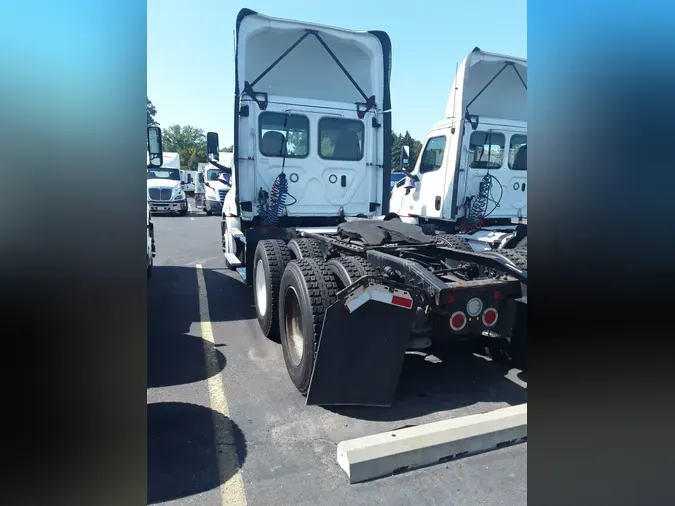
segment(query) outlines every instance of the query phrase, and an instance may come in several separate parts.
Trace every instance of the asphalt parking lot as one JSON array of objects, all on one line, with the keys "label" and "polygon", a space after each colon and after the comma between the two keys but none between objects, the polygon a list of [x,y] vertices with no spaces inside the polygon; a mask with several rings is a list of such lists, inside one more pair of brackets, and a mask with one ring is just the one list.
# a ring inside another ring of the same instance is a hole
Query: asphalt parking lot
[{"label": "asphalt parking lot", "polygon": [[476,355],[463,344],[444,346],[432,356],[408,354],[399,384],[395,406],[387,409],[307,407],[287,376],[280,345],[264,337],[258,330],[251,293],[237,275],[224,268],[219,236],[219,219],[191,210],[187,217],[153,216],[157,249],[152,279],[148,282],[148,503],[196,505],[244,504],[265,506],[406,504],[442,505],[526,505],[526,443],[366,483],[351,485],[335,461],[338,441],[527,402],[526,381],[521,373]]}]

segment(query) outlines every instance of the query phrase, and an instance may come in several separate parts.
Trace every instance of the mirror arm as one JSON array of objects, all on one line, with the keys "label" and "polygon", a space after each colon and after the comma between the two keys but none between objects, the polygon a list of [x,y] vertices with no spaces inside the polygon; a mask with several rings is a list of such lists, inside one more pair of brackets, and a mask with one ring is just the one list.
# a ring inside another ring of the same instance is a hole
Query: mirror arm
[{"label": "mirror arm", "polygon": [[230,175],[232,174],[232,169],[224,166],[212,160],[210,160],[209,163],[222,170],[226,173]]}]

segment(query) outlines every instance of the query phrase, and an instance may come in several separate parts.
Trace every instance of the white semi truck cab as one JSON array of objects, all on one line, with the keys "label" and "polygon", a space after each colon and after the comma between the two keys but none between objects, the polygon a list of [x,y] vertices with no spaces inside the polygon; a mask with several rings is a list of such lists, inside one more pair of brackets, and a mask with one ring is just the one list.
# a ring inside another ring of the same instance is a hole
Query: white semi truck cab
[{"label": "white semi truck cab", "polygon": [[223,211],[223,206],[227,196],[231,188],[232,153],[220,153],[219,167],[212,164],[207,164],[203,167],[202,172],[204,191],[204,199],[203,203],[204,209],[207,215],[221,215]]},{"label": "white semi truck cab", "polygon": [[180,164],[180,155],[177,153],[168,153],[163,153],[163,164],[159,167],[148,167],[147,176],[147,190],[148,200],[152,212],[157,213],[177,213],[181,216],[186,216],[188,209],[187,197],[183,188],[184,183],[181,177]]},{"label": "white semi truck cab", "polygon": [[408,173],[408,177],[396,184],[391,197],[389,218],[396,216],[410,223],[432,224],[441,231],[458,234],[467,239],[475,251],[513,246],[526,238],[527,209],[527,59],[485,52],[476,47],[460,65],[449,95],[444,119],[432,126],[425,139],[415,165]]},{"label": "white semi truck cab", "polygon": [[391,43],[383,31],[356,31],[264,16],[244,8],[236,19],[234,154],[232,168],[222,165],[217,133],[207,133],[207,151],[210,163],[232,177],[222,210],[221,237],[226,265],[236,270],[253,290],[258,324],[263,335],[279,339],[290,379],[309,404],[391,406],[407,349],[427,347],[434,339],[451,339],[469,335],[481,339],[494,335],[510,343],[519,334],[513,323],[522,321],[516,304],[527,282],[526,259],[509,250],[502,253],[477,253],[455,235],[426,233],[425,227],[380,218],[389,215],[391,131],[389,79],[391,64]]},{"label": "white semi truck cab", "polygon": [[[161,168],[163,162],[162,143],[161,128],[152,126],[147,128],[147,148],[148,152],[147,163],[147,170]],[[155,244],[154,227],[151,217],[151,207],[149,202],[147,203],[146,224],[146,234],[147,272],[147,278],[151,278],[156,248]]]}]

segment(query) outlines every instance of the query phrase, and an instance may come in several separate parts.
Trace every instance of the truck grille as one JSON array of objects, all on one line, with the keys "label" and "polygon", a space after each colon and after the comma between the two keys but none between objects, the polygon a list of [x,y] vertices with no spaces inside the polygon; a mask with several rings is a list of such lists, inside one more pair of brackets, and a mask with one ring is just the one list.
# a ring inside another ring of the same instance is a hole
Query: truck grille
[{"label": "truck grille", "polygon": [[150,188],[148,192],[150,200],[159,201],[170,201],[172,196],[172,188]]},{"label": "truck grille", "polygon": [[229,190],[224,189],[220,189],[219,192],[219,198],[221,202],[224,202],[225,197],[228,191]]}]

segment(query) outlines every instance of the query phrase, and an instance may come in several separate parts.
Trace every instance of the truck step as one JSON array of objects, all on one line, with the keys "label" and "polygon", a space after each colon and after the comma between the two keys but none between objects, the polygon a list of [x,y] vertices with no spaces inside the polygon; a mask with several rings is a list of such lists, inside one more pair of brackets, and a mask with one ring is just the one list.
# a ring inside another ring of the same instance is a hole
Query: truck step
[{"label": "truck step", "polygon": [[246,268],[244,267],[240,267],[236,268],[236,271],[240,276],[245,283],[246,279]]},{"label": "truck step", "polygon": [[227,261],[232,268],[236,268],[242,266],[242,264],[234,253],[224,253],[224,254]]}]

